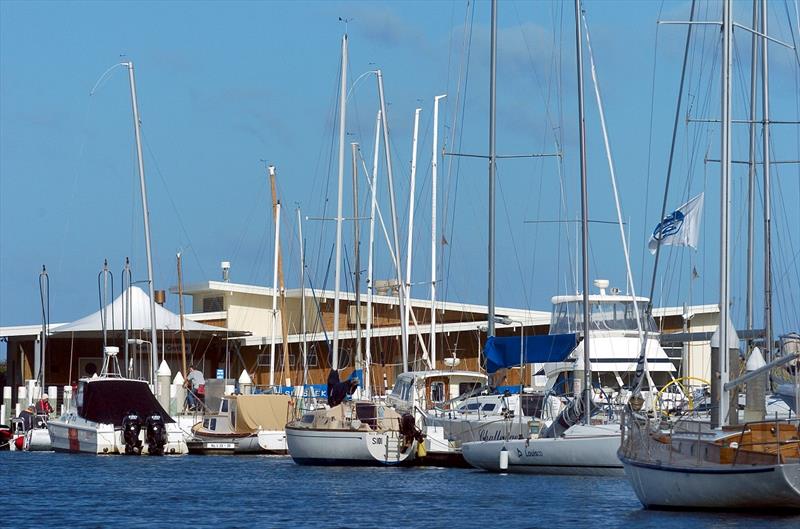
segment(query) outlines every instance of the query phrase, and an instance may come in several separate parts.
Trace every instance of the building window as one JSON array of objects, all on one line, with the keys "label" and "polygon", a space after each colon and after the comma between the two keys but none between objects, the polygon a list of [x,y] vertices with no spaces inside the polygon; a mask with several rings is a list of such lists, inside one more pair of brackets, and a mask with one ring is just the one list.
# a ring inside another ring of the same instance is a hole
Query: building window
[{"label": "building window", "polygon": [[257,357],[257,366],[260,367],[268,367],[270,364],[270,357],[271,353],[264,353],[262,354],[258,354]]},{"label": "building window", "polygon": [[224,310],[224,302],[222,296],[211,297],[203,298],[203,312],[218,312]]},{"label": "building window", "polygon": [[307,357],[308,367],[318,367],[319,365],[318,355],[316,347],[312,347],[308,350]]}]

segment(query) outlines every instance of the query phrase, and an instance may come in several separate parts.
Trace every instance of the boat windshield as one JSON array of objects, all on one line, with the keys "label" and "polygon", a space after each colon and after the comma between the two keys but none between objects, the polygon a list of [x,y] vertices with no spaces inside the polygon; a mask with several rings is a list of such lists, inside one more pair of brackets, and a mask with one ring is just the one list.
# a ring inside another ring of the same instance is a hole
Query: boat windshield
[{"label": "boat windshield", "polygon": [[[613,301],[590,301],[590,312],[591,330],[606,331],[636,331],[637,327],[633,300]],[[583,331],[583,301],[569,301],[555,304],[553,310],[551,321],[550,334],[562,334],[579,332]],[[638,305],[639,314],[642,319],[642,329],[652,333],[658,329],[652,317],[644,321],[644,315],[647,303],[639,300]]]}]

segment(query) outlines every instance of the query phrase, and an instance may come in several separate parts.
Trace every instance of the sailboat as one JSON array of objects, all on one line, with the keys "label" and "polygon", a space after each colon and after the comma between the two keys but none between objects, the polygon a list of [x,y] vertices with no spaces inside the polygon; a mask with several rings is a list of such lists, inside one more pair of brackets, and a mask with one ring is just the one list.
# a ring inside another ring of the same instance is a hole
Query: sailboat
[{"label": "sailboat", "polygon": [[[730,224],[731,149],[731,75],[733,22],[731,0],[724,0],[722,10],[722,95],[721,150],[720,325],[712,340],[712,360],[718,368],[718,376],[712,385],[712,414],[710,423],[689,419],[676,422],[665,432],[646,417],[641,417],[632,410],[624,416],[624,434],[619,456],[636,495],[646,508],[718,509],[727,510],[800,509],[800,422],[796,419],[755,420],[736,426],[737,409],[731,405],[730,392],[738,396],[737,385],[765,374],[775,367],[798,359],[800,352],[792,351],[729,382],[729,358],[738,354],[739,340],[729,318]],[[762,1],[760,30],[757,34],[762,38],[762,73],[766,71],[767,7]],[[766,73],[762,79],[765,97],[768,93]],[[770,147],[765,138],[765,152]]]},{"label": "sailboat", "polygon": [[[100,376],[79,379],[76,394],[69,409],[59,418],[49,421],[48,429],[53,449],[59,451],[101,454],[185,454],[187,450],[183,432],[156,399],[147,381],[123,377],[117,357],[120,348],[111,346],[103,346],[103,366]],[[148,277],[151,339],[150,378],[157,385],[156,366],[158,347],[149,218],[144,170],[139,114],[133,63],[129,61],[116,64],[112,69],[120,66],[128,69],[143,214]]]},{"label": "sailboat", "polygon": [[[588,265],[588,219],[583,82],[583,62],[580,0],[575,0],[576,46],[578,69],[578,109],[580,144],[582,251],[582,291],[580,295],[555,297],[551,332],[582,333],[583,339],[573,351],[571,366],[560,363],[550,363],[547,371],[551,378],[551,387],[565,371],[574,371],[576,381],[574,397],[553,421],[534,421],[526,435],[466,443],[462,445],[464,459],[473,466],[491,471],[545,474],[607,475],[622,474],[622,466],[616,457],[621,435],[619,423],[612,407],[606,407],[607,413],[597,413],[603,409],[595,404],[593,385],[594,359],[601,357],[612,361],[606,366],[607,375],[616,374],[617,363],[627,368],[639,358],[635,353],[642,340],[642,327],[653,324],[641,317],[639,307],[648,300],[634,296],[606,295],[607,281],[599,280],[594,284],[600,288],[600,295],[590,295]],[[656,343],[644,348],[654,360],[667,361],[666,355]],[[630,290],[634,292],[625,238],[622,234]],[[667,372],[673,369],[669,363],[663,363]],[[622,215],[617,201],[617,215]],[[523,352],[517,349],[516,358]],[[493,4],[493,21],[496,12]]]},{"label": "sailboat", "polygon": [[[335,288],[332,359],[328,384],[329,406],[306,411],[285,426],[288,452],[296,463],[318,465],[397,465],[413,459],[421,436],[415,425],[413,415],[400,413],[385,403],[367,400],[347,400],[346,395],[355,393],[355,385],[349,381],[341,382],[339,378],[338,352],[339,340],[339,313],[341,258],[342,209],[344,166],[344,151],[347,81],[348,38],[346,33],[342,39],[341,82],[339,108],[339,158]],[[383,131],[385,140],[387,132],[385,108],[382,108]],[[382,79],[378,71],[378,79],[382,102]],[[369,379],[365,376],[365,384],[369,384]]]}]

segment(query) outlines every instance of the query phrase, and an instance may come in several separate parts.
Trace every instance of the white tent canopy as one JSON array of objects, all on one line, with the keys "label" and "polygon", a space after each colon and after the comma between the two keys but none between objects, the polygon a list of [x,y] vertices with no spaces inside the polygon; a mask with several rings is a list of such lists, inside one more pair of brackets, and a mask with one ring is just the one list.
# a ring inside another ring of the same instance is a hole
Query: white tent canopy
[{"label": "white tent canopy", "polygon": [[[128,329],[132,331],[150,331],[150,297],[138,286],[132,285],[110,304],[105,307],[106,331],[124,331],[124,317],[126,313],[126,304],[130,309]],[[59,326],[54,330],[54,334],[69,333],[76,333],[103,332],[103,309],[73,322]],[[160,331],[180,331],[180,317],[156,303],[155,310],[156,328]],[[226,329],[219,327],[207,325],[185,319],[183,327],[185,331],[195,333],[200,332],[225,333]]]}]

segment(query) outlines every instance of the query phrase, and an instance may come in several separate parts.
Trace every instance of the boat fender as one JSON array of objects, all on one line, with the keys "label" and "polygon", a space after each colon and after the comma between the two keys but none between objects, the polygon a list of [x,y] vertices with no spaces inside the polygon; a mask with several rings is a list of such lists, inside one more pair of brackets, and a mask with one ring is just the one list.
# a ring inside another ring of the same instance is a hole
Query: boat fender
[{"label": "boat fender", "polygon": [[500,470],[504,471],[508,469],[508,452],[507,447],[503,446],[500,452],[499,457],[499,466]]}]

